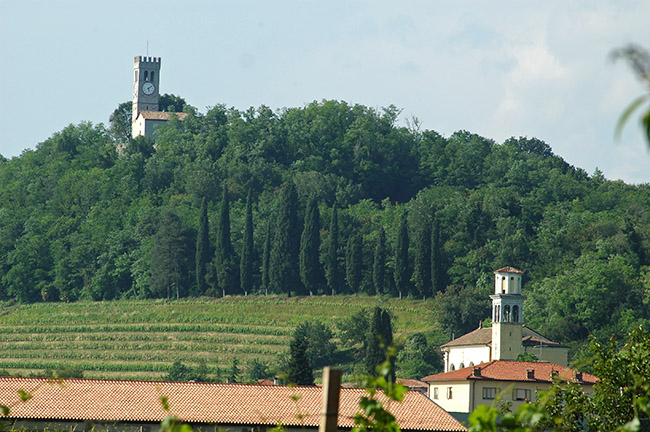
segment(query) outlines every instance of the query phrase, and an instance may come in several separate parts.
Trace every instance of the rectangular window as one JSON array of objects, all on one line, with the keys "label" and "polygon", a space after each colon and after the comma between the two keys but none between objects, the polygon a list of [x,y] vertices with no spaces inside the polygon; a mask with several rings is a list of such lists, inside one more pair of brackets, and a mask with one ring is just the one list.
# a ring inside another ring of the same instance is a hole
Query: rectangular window
[{"label": "rectangular window", "polygon": [[526,400],[530,401],[531,399],[531,391],[528,389],[514,389],[513,392],[513,400],[520,401]]},{"label": "rectangular window", "polygon": [[447,399],[452,399],[452,387],[448,387],[447,390]]},{"label": "rectangular window", "polygon": [[497,391],[497,389],[495,388],[483,388],[482,393],[483,391],[483,399],[489,399],[491,400],[495,399]]},{"label": "rectangular window", "polygon": [[438,387],[434,387],[433,390],[433,399],[436,399],[436,401],[439,397],[439,389]]}]

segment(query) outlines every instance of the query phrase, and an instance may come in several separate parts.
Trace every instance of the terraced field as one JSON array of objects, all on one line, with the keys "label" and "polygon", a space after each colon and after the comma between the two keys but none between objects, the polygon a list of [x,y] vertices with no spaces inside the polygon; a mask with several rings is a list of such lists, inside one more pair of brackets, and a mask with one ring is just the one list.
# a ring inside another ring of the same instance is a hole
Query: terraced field
[{"label": "terraced field", "polygon": [[141,301],[83,302],[64,304],[0,305],[0,368],[12,374],[26,374],[67,367],[80,367],[85,377],[96,378],[156,379],[167,373],[172,363],[179,359],[186,365],[195,366],[203,359],[213,376],[230,367],[233,357],[237,358],[242,366],[253,358],[275,364],[281,354],[287,350],[293,329],[304,320],[320,320],[337,332],[336,322],[358,310],[378,305],[390,309],[395,319],[394,325],[398,341],[415,332],[430,332],[434,329],[430,302],[346,296],[297,298],[250,296],[218,299],[195,299],[170,302],[149,300]]}]

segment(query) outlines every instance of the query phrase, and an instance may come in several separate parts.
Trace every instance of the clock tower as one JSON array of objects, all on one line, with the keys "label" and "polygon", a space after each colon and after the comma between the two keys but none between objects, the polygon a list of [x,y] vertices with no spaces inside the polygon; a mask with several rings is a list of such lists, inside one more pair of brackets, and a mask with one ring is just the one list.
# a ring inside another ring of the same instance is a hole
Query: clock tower
[{"label": "clock tower", "polygon": [[[136,56],[134,59],[134,76],[133,93],[132,116],[132,125],[134,126],[140,112],[147,111],[151,111],[155,112],[159,111],[159,79],[161,63],[160,57],[150,57]],[[136,132],[136,128],[132,126],[132,136],[135,137],[140,134]]]}]

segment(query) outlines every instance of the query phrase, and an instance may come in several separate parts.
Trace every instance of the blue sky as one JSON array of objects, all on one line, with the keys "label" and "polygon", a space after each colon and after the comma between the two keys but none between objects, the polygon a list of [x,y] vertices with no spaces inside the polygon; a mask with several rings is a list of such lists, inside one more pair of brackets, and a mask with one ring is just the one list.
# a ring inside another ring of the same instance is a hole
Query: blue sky
[{"label": "blue sky", "polygon": [[625,64],[608,61],[610,50],[633,41],[650,48],[650,1],[498,1],[307,1],[246,1],[0,0],[0,154],[13,158],[72,123],[105,123],[118,104],[131,98],[133,56],[147,54],[162,57],[161,92],[179,95],[202,112],[217,104],[243,109],[264,104],[274,109],[302,106],[314,100],[335,99],[379,108],[393,104],[402,110],[401,122],[417,117],[423,127],[448,136],[461,128],[501,142],[512,136],[538,137],[548,143],[557,155],[592,174],[597,166],[609,178],[634,183],[650,183],[650,159],[636,118],[628,124],[619,143],[612,138],[618,114],[644,89]]}]

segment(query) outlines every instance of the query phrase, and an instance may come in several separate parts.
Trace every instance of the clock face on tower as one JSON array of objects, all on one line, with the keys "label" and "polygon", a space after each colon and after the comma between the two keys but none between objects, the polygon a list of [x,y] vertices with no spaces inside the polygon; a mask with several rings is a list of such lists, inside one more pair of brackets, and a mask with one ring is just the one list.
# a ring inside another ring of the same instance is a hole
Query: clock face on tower
[{"label": "clock face on tower", "polygon": [[145,95],[150,95],[154,93],[155,89],[155,85],[151,82],[145,82],[142,86],[142,90]]}]

